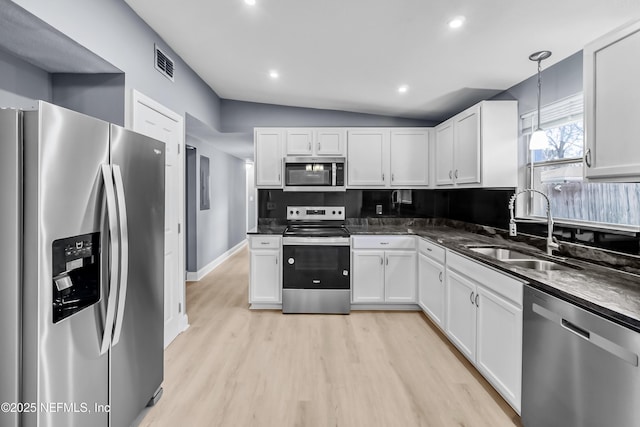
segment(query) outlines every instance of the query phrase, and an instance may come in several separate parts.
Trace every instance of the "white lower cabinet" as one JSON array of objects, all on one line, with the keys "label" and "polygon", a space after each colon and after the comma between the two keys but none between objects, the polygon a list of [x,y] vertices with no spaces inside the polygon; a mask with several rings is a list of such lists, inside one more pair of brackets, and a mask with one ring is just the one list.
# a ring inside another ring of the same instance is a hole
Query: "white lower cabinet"
[{"label": "white lower cabinet", "polygon": [[250,279],[249,302],[252,307],[259,307],[260,305],[277,304],[281,304],[282,301],[281,296],[281,247],[280,236],[273,236],[258,235],[249,237],[250,255]]},{"label": "white lower cabinet", "polygon": [[445,249],[429,242],[425,239],[420,239],[419,243],[418,266],[418,303],[427,316],[444,331],[445,325]]},{"label": "white lower cabinet", "polygon": [[379,303],[384,302],[385,296],[384,251],[366,251],[352,251],[352,275],[353,279],[352,294],[352,301],[356,302]]},{"label": "white lower cabinet", "polygon": [[446,291],[446,333],[452,342],[474,365],[515,410],[520,413],[521,400],[522,356],[522,282],[453,252],[447,252]]},{"label": "white lower cabinet", "polygon": [[415,304],[416,300],[417,266],[417,256],[415,248],[415,236],[357,236],[352,238],[352,303],[378,303]]}]

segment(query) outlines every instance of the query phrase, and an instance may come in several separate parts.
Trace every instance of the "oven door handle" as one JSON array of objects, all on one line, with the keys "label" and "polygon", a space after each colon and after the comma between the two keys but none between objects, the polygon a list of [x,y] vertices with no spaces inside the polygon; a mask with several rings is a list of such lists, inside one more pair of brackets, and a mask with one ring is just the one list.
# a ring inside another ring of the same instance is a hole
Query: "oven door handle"
[{"label": "oven door handle", "polygon": [[309,237],[294,236],[290,237],[283,237],[283,246],[349,246],[350,242],[349,238],[345,237]]}]

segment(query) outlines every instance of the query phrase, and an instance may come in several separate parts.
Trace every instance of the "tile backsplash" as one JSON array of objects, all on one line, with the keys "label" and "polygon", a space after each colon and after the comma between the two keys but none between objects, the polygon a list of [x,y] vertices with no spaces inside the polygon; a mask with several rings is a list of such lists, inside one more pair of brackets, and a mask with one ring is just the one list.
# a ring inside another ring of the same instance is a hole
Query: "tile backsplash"
[{"label": "tile backsplash", "polygon": [[[454,190],[410,190],[410,203],[393,203],[396,198],[393,190],[348,190],[344,192],[285,192],[281,190],[258,190],[258,218],[263,221],[269,220],[286,221],[286,207],[290,205],[305,206],[345,206],[347,219],[366,218],[441,218],[488,226],[508,230],[509,215],[508,202],[515,189],[456,189]],[[636,234],[620,233],[613,230],[591,230],[555,225],[554,236],[560,240],[588,245],[631,254],[640,254],[640,239]],[[519,232],[542,236],[546,234],[546,224],[518,224]]]}]

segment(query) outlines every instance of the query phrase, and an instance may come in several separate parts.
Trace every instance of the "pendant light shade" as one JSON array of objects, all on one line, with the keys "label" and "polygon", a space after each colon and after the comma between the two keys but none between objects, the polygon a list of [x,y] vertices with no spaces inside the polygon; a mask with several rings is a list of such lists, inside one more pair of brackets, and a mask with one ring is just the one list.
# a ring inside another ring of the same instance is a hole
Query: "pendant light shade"
[{"label": "pendant light shade", "polygon": [[530,139],[529,144],[529,150],[539,150],[547,148],[548,144],[548,140],[545,132],[541,129],[540,124],[541,100],[541,61],[550,57],[552,52],[548,51],[540,51],[534,53],[529,56],[529,59],[538,63],[538,68],[537,79],[538,83],[537,104],[537,126]]},{"label": "pendant light shade", "polygon": [[529,142],[529,150],[541,150],[547,148],[548,144],[548,139],[546,135],[545,131],[541,130],[542,129],[537,129],[531,136]]}]

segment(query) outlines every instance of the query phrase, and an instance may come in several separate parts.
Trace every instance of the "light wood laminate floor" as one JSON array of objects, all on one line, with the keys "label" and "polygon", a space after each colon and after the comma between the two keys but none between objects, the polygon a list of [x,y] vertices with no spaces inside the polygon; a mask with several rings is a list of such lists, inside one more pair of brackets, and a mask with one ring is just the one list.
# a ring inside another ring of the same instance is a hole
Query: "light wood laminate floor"
[{"label": "light wood laminate floor", "polygon": [[146,413],[140,426],[286,426],[482,426],[492,427],[520,425],[519,417],[423,314],[418,312],[353,312],[349,315],[284,315],[278,311],[249,311],[247,302],[248,280],[248,252],[246,247],[199,282],[188,283],[187,304],[190,328],[176,339],[165,352],[164,394],[158,404]]}]

